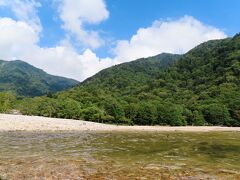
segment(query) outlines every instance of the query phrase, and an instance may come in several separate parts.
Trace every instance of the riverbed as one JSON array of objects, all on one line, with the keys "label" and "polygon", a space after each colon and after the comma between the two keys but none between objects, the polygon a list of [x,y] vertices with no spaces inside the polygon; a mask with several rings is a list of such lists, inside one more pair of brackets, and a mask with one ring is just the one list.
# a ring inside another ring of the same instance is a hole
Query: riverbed
[{"label": "riverbed", "polygon": [[86,179],[240,179],[240,132],[138,132],[90,132],[86,131],[82,132],[36,132],[10,131],[0,133],[0,179]]},{"label": "riverbed", "polygon": [[76,131],[80,132],[85,131],[100,132],[104,131],[115,132],[119,131],[120,132],[137,132],[135,131],[144,132],[177,132],[175,131],[184,132],[240,132],[240,127],[231,127],[209,126],[184,126],[180,127],[160,126],[134,126],[106,124],[99,123],[80,120],[52,118],[36,116],[13,115],[5,114],[0,114],[0,132],[16,131],[33,132],[44,132],[49,131],[53,132],[66,131]]}]

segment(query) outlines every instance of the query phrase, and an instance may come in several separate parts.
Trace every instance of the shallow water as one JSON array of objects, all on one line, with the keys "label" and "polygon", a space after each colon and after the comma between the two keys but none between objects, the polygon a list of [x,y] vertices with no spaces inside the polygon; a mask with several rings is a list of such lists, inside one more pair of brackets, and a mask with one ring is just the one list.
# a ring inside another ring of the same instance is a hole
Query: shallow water
[{"label": "shallow water", "polygon": [[152,132],[110,132],[92,133],[87,132],[69,133],[64,132],[54,133],[39,133],[10,132],[6,133],[0,133],[0,179],[102,179],[202,179],[240,179],[240,132],[185,133],[175,132],[168,133]]}]

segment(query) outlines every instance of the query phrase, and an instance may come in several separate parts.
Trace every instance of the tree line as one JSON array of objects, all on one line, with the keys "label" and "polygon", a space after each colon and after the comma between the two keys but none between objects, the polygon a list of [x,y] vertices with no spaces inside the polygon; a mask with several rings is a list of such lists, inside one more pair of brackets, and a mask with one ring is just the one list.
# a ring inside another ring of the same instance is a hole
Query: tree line
[{"label": "tree line", "polygon": [[173,126],[196,125],[211,125],[240,126],[240,36],[233,37],[222,40],[211,41],[202,44],[182,56],[178,55],[164,54],[123,64],[109,68],[100,72],[77,86],[66,91],[33,98],[21,98],[8,94],[1,94],[0,107],[2,112],[12,108],[19,109],[23,114],[62,118],[85,119],[83,120],[107,123],[137,125],[169,125]]}]

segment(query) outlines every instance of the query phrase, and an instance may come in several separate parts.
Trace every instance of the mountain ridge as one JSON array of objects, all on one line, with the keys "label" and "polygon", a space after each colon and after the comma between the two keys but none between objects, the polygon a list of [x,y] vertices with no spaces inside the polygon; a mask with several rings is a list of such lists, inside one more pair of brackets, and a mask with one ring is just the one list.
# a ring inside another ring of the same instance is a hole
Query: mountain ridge
[{"label": "mountain ridge", "polygon": [[184,55],[164,54],[148,58],[142,58],[138,60],[114,66],[101,71],[83,82],[72,88],[49,96],[34,98],[23,99],[16,108],[20,110],[23,114],[32,115],[37,115],[64,118],[84,119],[90,121],[109,123],[126,124],[153,125],[169,125],[173,126],[192,125],[209,125],[240,126],[240,39],[238,35],[234,37],[221,40],[212,40],[195,47]]},{"label": "mountain ridge", "polygon": [[0,60],[0,90],[1,92],[8,91],[15,93],[16,95],[25,96],[40,96],[46,94],[50,92],[55,92],[69,88],[77,84],[79,82],[78,81],[71,79],[58,76],[51,75],[46,73],[46,72],[41,69],[35,67],[21,60],[8,61]]}]

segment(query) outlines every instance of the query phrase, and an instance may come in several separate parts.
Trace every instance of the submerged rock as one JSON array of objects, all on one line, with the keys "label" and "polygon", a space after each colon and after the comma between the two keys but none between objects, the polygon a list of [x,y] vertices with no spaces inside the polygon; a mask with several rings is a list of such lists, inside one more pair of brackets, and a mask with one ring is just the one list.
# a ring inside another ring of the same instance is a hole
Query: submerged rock
[{"label": "submerged rock", "polygon": [[0,171],[0,180],[8,180],[7,174],[1,173]]}]

